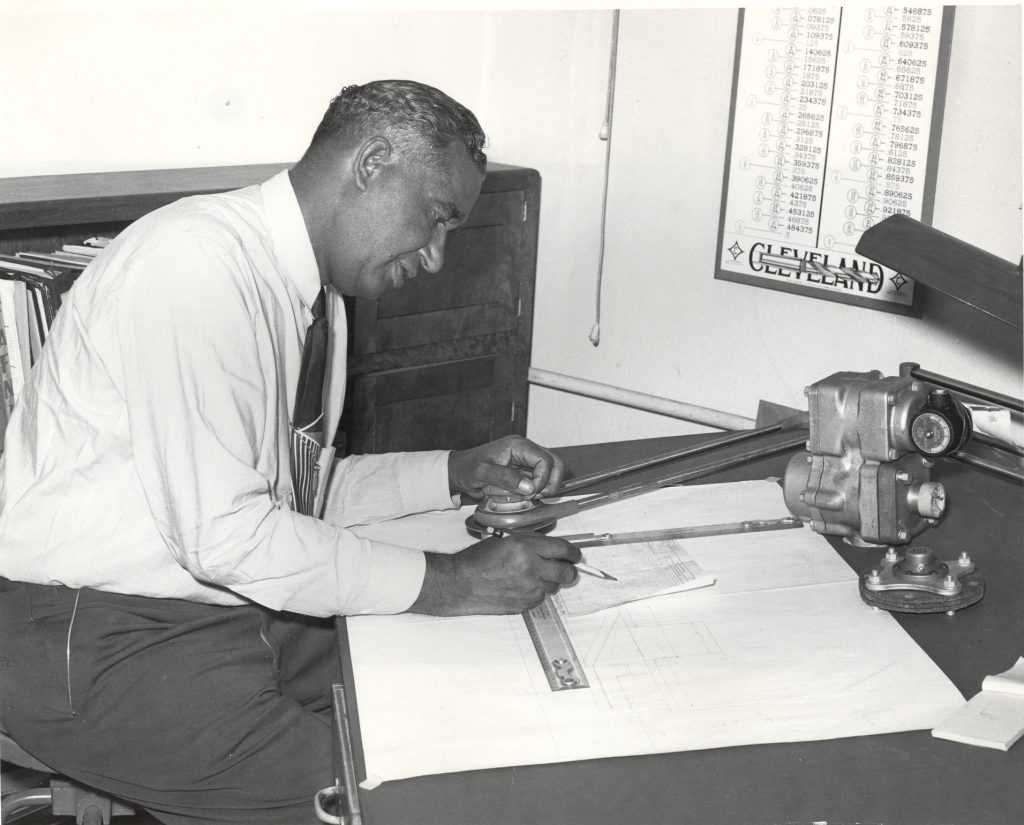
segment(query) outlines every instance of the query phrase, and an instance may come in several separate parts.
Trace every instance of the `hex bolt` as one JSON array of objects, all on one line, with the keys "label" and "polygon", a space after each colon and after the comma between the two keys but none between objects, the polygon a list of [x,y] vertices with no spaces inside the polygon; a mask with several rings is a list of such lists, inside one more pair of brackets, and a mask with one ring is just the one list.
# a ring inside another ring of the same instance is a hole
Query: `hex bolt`
[{"label": "hex bolt", "polygon": [[891,448],[888,452],[888,456],[889,460],[896,460],[898,457],[898,453],[895,448]]},{"label": "hex bolt", "polygon": [[943,580],[943,586],[947,588],[955,588],[956,584],[956,578],[952,574],[948,574]]},{"label": "hex bolt", "polygon": [[963,551],[959,554],[958,561],[961,566],[967,566],[971,564],[971,559],[967,551]]},{"label": "hex bolt", "polygon": [[886,552],[885,557],[887,561],[894,562],[898,559],[898,553],[894,548],[889,547]]},{"label": "hex bolt", "polygon": [[906,485],[910,483],[912,479],[911,475],[905,470],[901,470],[896,473],[895,477],[896,481],[902,484]]},{"label": "hex bolt", "polygon": [[900,528],[897,533],[897,537],[900,542],[906,542],[909,538],[909,534],[906,529]]},{"label": "hex bolt", "polygon": [[881,582],[881,572],[878,568],[873,568],[869,573],[868,577],[868,581],[873,584],[877,584]]},{"label": "hex bolt", "polygon": [[889,393],[886,398],[888,406],[895,406],[897,400],[895,394]]}]

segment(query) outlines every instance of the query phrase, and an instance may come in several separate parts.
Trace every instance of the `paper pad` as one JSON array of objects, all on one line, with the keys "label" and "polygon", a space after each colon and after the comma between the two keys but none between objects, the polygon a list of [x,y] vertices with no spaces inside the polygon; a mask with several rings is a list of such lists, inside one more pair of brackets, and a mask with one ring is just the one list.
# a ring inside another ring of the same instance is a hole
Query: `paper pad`
[{"label": "paper pad", "polygon": [[[857,577],[822,537],[805,528],[688,540],[682,543],[702,568],[716,574],[716,585],[652,598],[567,620],[591,688],[551,692],[520,616],[436,618],[409,615],[349,618],[348,623],[368,783],[428,774],[507,766],[773,742],[811,740],[929,728],[963,703],[962,695],[888,614],[865,605],[858,594]],[[556,533],[623,531],[787,516],[780,487],[768,481],[743,483],[670,488],[579,514]],[[429,515],[379,527],[395,542],[399,530],[456,548],[467,545],[463,523],[470,510]],[[615,585],[596,579],[591,585]]]},{"label": "paper pad", "polygon": [[986,676],[982,683],[982,690],[932,730],[933,737],[1006,751],[1024,735],[1024,657],[1020,657],[1013,667],[1003,673]]}]

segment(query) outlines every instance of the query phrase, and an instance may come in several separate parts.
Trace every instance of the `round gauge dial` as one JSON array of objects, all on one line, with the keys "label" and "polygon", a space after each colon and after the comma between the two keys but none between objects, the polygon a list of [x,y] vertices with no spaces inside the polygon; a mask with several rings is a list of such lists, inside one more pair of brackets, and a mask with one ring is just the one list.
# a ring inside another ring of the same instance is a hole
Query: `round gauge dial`
[{"label": "round gauge dial", "polygon": [[950,445],[952,434],[950,423],[943,416],[933,412],[923,412],[912,422],[911,433],[912,439],[916,447],[923,453],[930,455],[935,455],[943,452]]}]

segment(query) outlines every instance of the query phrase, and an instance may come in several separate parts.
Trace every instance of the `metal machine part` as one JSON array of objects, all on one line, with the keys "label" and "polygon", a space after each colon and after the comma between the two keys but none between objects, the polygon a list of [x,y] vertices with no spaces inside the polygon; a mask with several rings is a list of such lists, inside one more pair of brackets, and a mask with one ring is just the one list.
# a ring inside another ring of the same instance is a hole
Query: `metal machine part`
[{"label": "metal machine part", "polygon": [[528,530],[532,532],[549,533],[557,523],[555,516],[546,516],[539,510],[541,503],[537,500],[509,492],[498,487],[486,486],[484,490],[485,498],[466,520],[467,531],[475,538],[482,539],[492,535],[519,530]]},{"label": "metal machine part", "polygon": [[958,460],[1019,481],[1024,481],[1024,401],[993,390],[977,386],[964,381],[925,370],[918,363],[907,362],[900,364],[900,376],[921,380],[936,388],[943,388],[972,412],[973,434],[963,448],[951,454]]},{"label": "metal machine part", "polygon": [[726,434],[703,443],[569,481],[562,485],[560,493],[569,492],[592,482],[616,477],[625,473],[701,453],[711,453],[726,446],[750,440],[751,446],[725,456],[710,458],[642,484],[627,485],[619,489],[582,498],[547,502],[522,497],[497,488],[485,488],[485,498],[466,521],[467,531],[475,537],[480,538],[497,533],[524,531],[548,532],[559,519],[589,509],[640,495],[667,486],[692,480],[763,457],[786,452],[805,441],[806,415],[800,414],[774,424],[753,430]]},{"label": "metal machine part", "polygon": [[912,442],[921,454],[931,457],[944,456],[958,451],[963,447],[971,433],[971,414],[946,389],[933,388],[928,391],[926,405],[912,417],[910,428]]},{"label": "metal machine part", "polygon": [[581,548],[678,540],[711,536],[802,528],[803,524],[799,519],[789,516],[776,519],[746,520],[745,521],[619,533],[588,533],[556,536]]},{"label": "metal machine part", "polygon": [[794,455],[787,467],[783,489],[788,510],[822,534],[842,536],[850,544],[862,546],[906,544],[930,525],[936,524],[945,511],[945,489],[929,479],[934,459],[960,451],[972,434],[970,411],[948,391],[909,377],[884,377],[880,371],[864,373],[840,372],[808,387],[809,438],[805,450]]},{"label": "metal machine part", "polygon": [[964,577],[974,572],[976,568],[967,552],[962,552],[956,560],[941,561],[936,559],[930,548],[922,546],[908,547],[902,555],[895,549],[890,547],[878,565],[860,577],[860,593],[866,604],[897,612],[924,613],[945,612],[951,614],[980,600],[984,594],[984,582],[978,578],[962,581]]}]

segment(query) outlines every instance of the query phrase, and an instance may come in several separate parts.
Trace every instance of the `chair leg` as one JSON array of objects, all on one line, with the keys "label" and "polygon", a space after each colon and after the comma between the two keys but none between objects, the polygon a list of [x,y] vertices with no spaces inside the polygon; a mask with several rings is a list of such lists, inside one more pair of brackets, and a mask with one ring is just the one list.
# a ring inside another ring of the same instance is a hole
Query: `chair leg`
[{"label": "chair leg", "polygon": [[80,825],[109,825],[109,814],[105,816],[105,812],[100,806],[93,804],[88,804],[80,813],[76,821]]},{"label": "chair leg", "polygon": [[75,816],[77,825],[109,825],[112,816],[133,814],[134,810],[131,806],[68,780],[62,778],[51,780],[53,814]]},{"label": "chair leg", "polygon": [[0,808],[0,822],[11,822],[16,815],[30,812],[34,812],[49,809],[52,798],[50,788],[35,788],[13,792],[4,796]]},{"label": "chair leg", "polygon": [[[110,825],[111,817],[135,815],[135,809],[123,801],[115,799],[62,777],[51,775],[41,778],[38,772],[26,772],[15,766],[13,770],[8,770],[5,762],[2,803],[0,807],[0,823],[13,823],[32,817],[29,821],[37,822],[40,812],[48,811],[55,817],[74,817],[75,825]],[[48,780],[49,786],[42,785]]]}]

